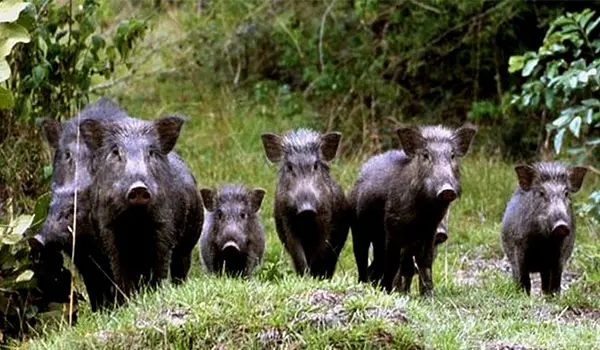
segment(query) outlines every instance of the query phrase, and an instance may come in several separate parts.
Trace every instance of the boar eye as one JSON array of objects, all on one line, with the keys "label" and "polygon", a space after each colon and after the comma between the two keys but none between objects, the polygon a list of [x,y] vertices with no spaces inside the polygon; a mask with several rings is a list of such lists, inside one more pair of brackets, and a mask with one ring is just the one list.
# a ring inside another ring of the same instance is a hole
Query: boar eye
[{"label": "boar eye", "polygon": [[67,151],[65,151],[64,156],[65,160],[67,160],[67,161],[71,159],[71,152]]},{"label": "boar eye", "polygon": [[116,157],[120,158],[120,153],[118,147],[114,147],[111,152],[112,155]]},{"label": "boar eye", "polygon": [[291,163],[287,163],[287,170],[290,172],[294,171],[293,170],[292,164]]},{"label": "boar eye", "polygon": [[568,198],[569,196],[569,192],[570,194],[569,190],[566,190],[564,193],[565,197]]},{"label": "boar eye", "polygon": [[428,152],[424,152],[423,155],[424,160],[429,161],[431,158]]},{"label": "boar eye", "polygon": [[221,219],[223,215],[223,213],[221,209],[217,209],[215,210],[215,214],[219,220],[220,219]]},{"label": "boar eye", "polygon": [[544,197],[545,195],[545,191],[543,190],[539,190],[538,194],[539,194],[540,197]]},{"label": "boar eye", "polygon": [[246,219],[247,215],[246,213],[242,212],[240,215],[241,219]]},{"label": "boar eye", "polygon": [[319,167],[319,163],[317,162],[315,162],[313,166],[313,170],[316,171],[317,171]]},{"label": "boar eye", "polygon": [[452,152],[451,155],[451,159],[454,160],[456,155],[455,156],[455,152]]},{"label": "boar eye", "polygon": [[156,151],[153,149],[149,149],[148,153],[150,157],[155,157],[156,155]]}]

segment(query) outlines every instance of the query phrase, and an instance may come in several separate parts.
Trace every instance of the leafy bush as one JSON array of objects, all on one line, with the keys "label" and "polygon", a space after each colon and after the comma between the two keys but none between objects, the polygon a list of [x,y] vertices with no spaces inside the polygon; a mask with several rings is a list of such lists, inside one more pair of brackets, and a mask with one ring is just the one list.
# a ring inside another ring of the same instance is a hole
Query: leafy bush
[{"label": "leafy bush", "polygon": [[75,112],[88,102],[92,78],[110,78],[121,64],[130,69],[129,59],[139,39],[143,37],[147,29],[146,22],[135,19],[126,19],[119,23],[112,34],[103,34],[98,29],[101,21],[98,0],[68,1],[65,6],[50,0],[36,0],[28,2],[11,0],[0,3],[0,24],[2,31],[0,39],[0,87],[0,146],[0,182],[4,188],[0,188],[0,218],[3,210],[1,206],[9,198],[16,198],[13,202],[20,204],[19,209],[31,209],[33,202],[47,187],[45,183],[39,180],[44,171],[41,165],[49,163],[35,123],[38,118],[45,117],[61,120],[73,116]]},{"label": "leafy bush", "polygon": [[[515,80],[507,71],[507,58],[512,54],[536,47],[546,28],[546,22],[569,8],[581,8],[581,4],[570,2],[534,2],[441,0],[423,3],[415,1],[395,2],[372,0],[312,2],[234,0],[225,2],[210,2],[207,11],[199,17],[191,13],[188,23],[190,30],[188,46],[193,48],[194,60],[184,54],[177,66],[194,66],[197,80],[221,86],[229,86],[255,94],[258,89],[260,98],[271,96],[269,103],[284,103],[283,115],[297,113],[296,100],[307,100],[319,114],[321,127],[343,130],[345,142],[354,144],[379,139],[388,147],[395,141],[394,130],[397,122],[442,122],[457,124],[465,120],[473,105],[486,101],[500,107],[493,110],[494,116],[480,119],[481,124],[494,128],[497,121],[509,118],[512,123],[500,123],[507,150],[535,152],[538,143],[536,129],[541,124],[541,120],[524,121],[516,115],[506,114],[502,100]],[[289,100],[279,100],[281,90],[288,91]],[[272,95],[263,93],[265,86],[272,86]],[[494,129],[490,136],[500,134]]]},{"label": "leafy bush", "polygon": [[[564,14],[553,21],[538,51],[531,51],[510,58],[510,73],[520,73],[526,80],[511,102],[522,110],[533,111],[546,115],[549,121],[545,131],[552,136],[554,153],[560,156],[571,158],[575,163],[582,164],[586,163],[595,174],[600,174],[596,167],[600,160],[600,99],[597,98],[600,87],[600,17],[589,8],[581,12]],[[600,219],[600,189],[589,196],[590,201],[580,209],[587,213],[592,212]]]}]

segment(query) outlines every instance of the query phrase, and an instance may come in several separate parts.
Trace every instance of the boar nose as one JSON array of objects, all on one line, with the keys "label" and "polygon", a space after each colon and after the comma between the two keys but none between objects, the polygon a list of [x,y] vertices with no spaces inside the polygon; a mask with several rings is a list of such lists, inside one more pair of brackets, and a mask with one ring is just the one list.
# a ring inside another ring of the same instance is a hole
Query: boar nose
[{"label": "boar nose", "polygon": [[40,234],[36,234],[35,236],[28,239],[28,242],[31,249],[38,249],[42,248],[45,244],[45,240],[44,239]]},{"label": "boar nose", "polygon": [[127,198],[128,202],[132,205],[148,205],[151,199],[151,195],[147,187],[144,183],[140,181],[136,181],[133,185],[131,185],[127,193]]},{"label": "boar nose", "polygon": [[222,248],[223,251],[228,251],[233,253],[238,252],[240,252],[240,248],[238,244],[236,242],[232,241],[229,241],[225,243]]},{"label": "boar nose", "polygon": [[298,215],[303,216],[316,216],[317,214],[316,208],[313,204],[308,202],[304,202],[299,206],[298,211]]},{"label": "boar nose", "polygon": [[559,220],[553,225],[551,233],[555,236],[560,237],[564,237],[570,234],[570,229],[566,222],[563,220]]},{"label": "boar nose", "polygon": [[456,192],[450,184],[446,183],[442,187],[438,192],[436,196],[437,196],[438,199],[446,202],[450,202],[454,201],[457,197],[457,193]]}]

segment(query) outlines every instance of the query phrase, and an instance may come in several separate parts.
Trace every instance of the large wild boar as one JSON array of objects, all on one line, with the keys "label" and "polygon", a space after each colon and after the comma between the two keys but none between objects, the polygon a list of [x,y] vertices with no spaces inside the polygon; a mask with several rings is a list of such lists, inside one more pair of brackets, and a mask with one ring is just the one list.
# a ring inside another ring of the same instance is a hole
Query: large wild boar
[{"label": "large wild boar", "polygon": [[[102,252],[94,238],[93,229],[88,218],[90,208],[89,189],[91,182],[91,155],[84,141],[77,142],[77,125],[88,118],[101,122],[112,121],[127,117],[126,112],[108,98],[104,97],[84,108],[75,118],[62,123],[55,120],[46,119],[42,123],[42,129],[46,139],[54,150],[53,168],[51,190],[51,200],[47,217],[39,231],[30,241],[33,253],[39,260],[38,264],[45,265],[45,274],[51,274],[48,265],[56,266],[59,273],[61,264],[55,264],[63,251],[73,258],[76,267],[83,279],[93,312],[104,307],[114,299],[114,291],[110,269],[106,255]],[[72,257],[73,229],[76,229],[75,254]],[[74,226],[75,193],[77,196],[77,219]]]},{"label": "large wild boar", "polygon": [[578,166],[569,167],[559,162],[541,162],[531,165],[520,165],[515,167],[519,185],[508,202],[502,220],[502,247],[510,262],[514,281],[529,294],[531,288],[530,273],[539,272],[541,276],[542,290],[543,294],[559,294],[561,290],[561,279],[564,266],[572,253],[575,237],[575,219],[573,215],[570,195],[580,190],[588,168]]},{"label": "large wild boar", "polygon": [[346,241],[349,229],[348,204],[343,191],[330,174],[328,162],[335,158],[341,137],[339,132],[331,132],[322,135],[312,130],[300,128],[281,136],[271,133],[263,133],[261,136],[266,155],[270,161],[279,165],[279,173],[275,195],[274,212],[277,233],[287,251],[291,255],[296,273],[302,275],[309,271],[312,277],[329,278],[333,276],[339,255]]},{"label": "large wild boar", "polygon": [[[200,236],[204,216],[201,199],[197,189],[195,179],[179,156],[172,150],[178,139],[184,119],[177,116],[168,116],[152,121],[147,121],[129,117],[116,123],[103,123],[90,119],[81,123],[81,136],[93,155],[92,167],[94,175],[90,193],[91,219],[96,228],[97,238],[109,258],[112,275],[121,292],[127,297],[144,285],[153,287],[168,276],[169,268],[174,281],[179,282],[187,277],[191,260],[191,253]],[[120,303],[123,295],[118,294]]]}]

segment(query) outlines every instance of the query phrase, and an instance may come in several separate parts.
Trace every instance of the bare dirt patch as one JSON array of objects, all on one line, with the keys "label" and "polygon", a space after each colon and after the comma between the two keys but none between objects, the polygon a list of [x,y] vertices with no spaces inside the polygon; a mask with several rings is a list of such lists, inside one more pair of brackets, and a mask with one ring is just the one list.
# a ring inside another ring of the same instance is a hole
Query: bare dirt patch
[{"label": "bare dirt patch", "polygon": [[600,309],[585,307],[570,307],[572,306],[566,308],[557,315],[558,319],[567,323],[579,323],[583,321],[590,320],[595,323],[600,325]]},{"label": "bare dirt patch", "polygon": [[403,309],[396,307],[384,307],[370,306],[365,308],[353,309],[346,306],[346,300],[359,296],[358,292],[350,290],[342,293],[319,289],[301,295],[292,297],[290,301],[302,304],[303,310],[298,313],[292,322],[294,324],[305,323],[312,327],[321,328],[346,326],[352,323],[363,322],[368,319],[380,319],[385,320],[391,323],[406,323],[408,320]]},{"label": "bare dirt patch", "polygon": [[[481,286],[486,277],[494,273],[504,273],[511,277],[511,268],[508,260],[505,256],[501,259],[495,258],[484,258],[480,257],[470,258],[466,256],[461,259],[461,264],[462,268],[457,271],[456,278],[457,282],[462,285],[473,286]],[[571,270],[565,270],[563,273],[561,286],[563,291],[568,289],[574,283],[581,279],[581,274]],[[531,273],[531,295],[541,295],[541,281],[539,273]]]}]

